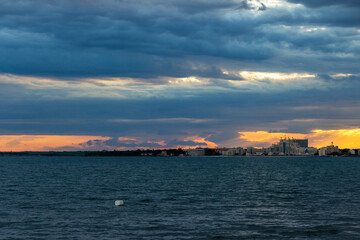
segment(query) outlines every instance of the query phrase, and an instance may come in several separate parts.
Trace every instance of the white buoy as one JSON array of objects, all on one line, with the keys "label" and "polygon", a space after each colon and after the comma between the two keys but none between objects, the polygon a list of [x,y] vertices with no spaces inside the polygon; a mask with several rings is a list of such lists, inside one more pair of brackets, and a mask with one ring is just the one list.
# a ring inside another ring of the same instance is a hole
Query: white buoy
[{"label": "white buoy", "polygon": [[124,201],[122,200],[116,200],[115,202],[115,206],[123,206],[124,205]]}]

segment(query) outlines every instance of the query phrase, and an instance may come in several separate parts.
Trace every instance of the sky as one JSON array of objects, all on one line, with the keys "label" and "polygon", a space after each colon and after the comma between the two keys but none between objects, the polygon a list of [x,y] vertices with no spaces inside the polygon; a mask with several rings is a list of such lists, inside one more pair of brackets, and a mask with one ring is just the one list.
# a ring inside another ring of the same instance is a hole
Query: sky
[{"label": "sky", "polygon": [[266,147],[283,136],[309,138],[309,144],[318,148],[333,143],[343,148],[360,148],[360,1],[352,0],[160,0],[0,0],[0,151],[47,151],[100,150],[156,148],[232,147],[239,146]]}]

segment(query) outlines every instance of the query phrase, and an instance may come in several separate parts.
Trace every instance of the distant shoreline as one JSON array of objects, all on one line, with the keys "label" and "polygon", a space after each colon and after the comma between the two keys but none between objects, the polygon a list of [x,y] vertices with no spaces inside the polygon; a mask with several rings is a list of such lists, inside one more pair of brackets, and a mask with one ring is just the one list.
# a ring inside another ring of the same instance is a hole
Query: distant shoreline
[{"label": "distant shoreline", "polygon": [[[359,155],[329,155],[325,156],[311,155],[236,155],[232,156],[216,155],[192,156],[185,155],[184,153],[179,153],[180,150],[176,149],[177,150],[172,149],[168,150],[150,150],[138,151],[140,150],[128,151],[67,151],[60,152],[54,151],[41,151],[9,152],[0,152],[0,157],[10,157],[23,156],[46,157],[187,157],[191,158],[194,157],[248,157],[360,157]],[[170,154],[165,156],[160,153],[164,151],[169,151]],[[171,154],[171,151],[178,151],[177,154]]]}]

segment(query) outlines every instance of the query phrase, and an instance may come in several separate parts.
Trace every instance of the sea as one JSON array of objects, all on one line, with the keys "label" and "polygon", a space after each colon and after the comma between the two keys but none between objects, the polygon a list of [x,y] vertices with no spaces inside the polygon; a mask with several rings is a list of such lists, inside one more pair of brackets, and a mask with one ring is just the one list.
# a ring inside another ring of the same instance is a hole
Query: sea
[{"label": "sea", "polygon": [[[360,158],[344,157],[0,157],[0,239],[177,239],[360,239]],[[124,206],[115,206],[115,200],[124,200]]]}]

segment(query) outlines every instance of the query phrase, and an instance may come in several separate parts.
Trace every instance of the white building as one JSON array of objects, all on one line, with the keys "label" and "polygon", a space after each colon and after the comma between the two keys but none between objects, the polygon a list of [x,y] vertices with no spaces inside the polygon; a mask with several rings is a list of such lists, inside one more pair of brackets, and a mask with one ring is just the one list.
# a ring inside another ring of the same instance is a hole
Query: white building
[{"label": "white building", "polygon": [[305,156],[308,155],[314,155],[319,151],[315,148],[311,147],[303,148],[305,147],[299,147],[294,149],[296,150],[294,151],[295,155]]},{"label": "white building", "polygon": [[239,156],[243,155],[244,151],[244,149],[240,147],[236,147],[238,148],[233,148],[227,149],[222,151],[222,155],[225,156],[230,156],[241,155]]},{"label": "white building", "polygon": [[324,147],[320,148],[319,151],[319,156],[324,156],[336,153],[339,153],[340,152],[338,146],[334,146],[333,143],[331,145]]}]

